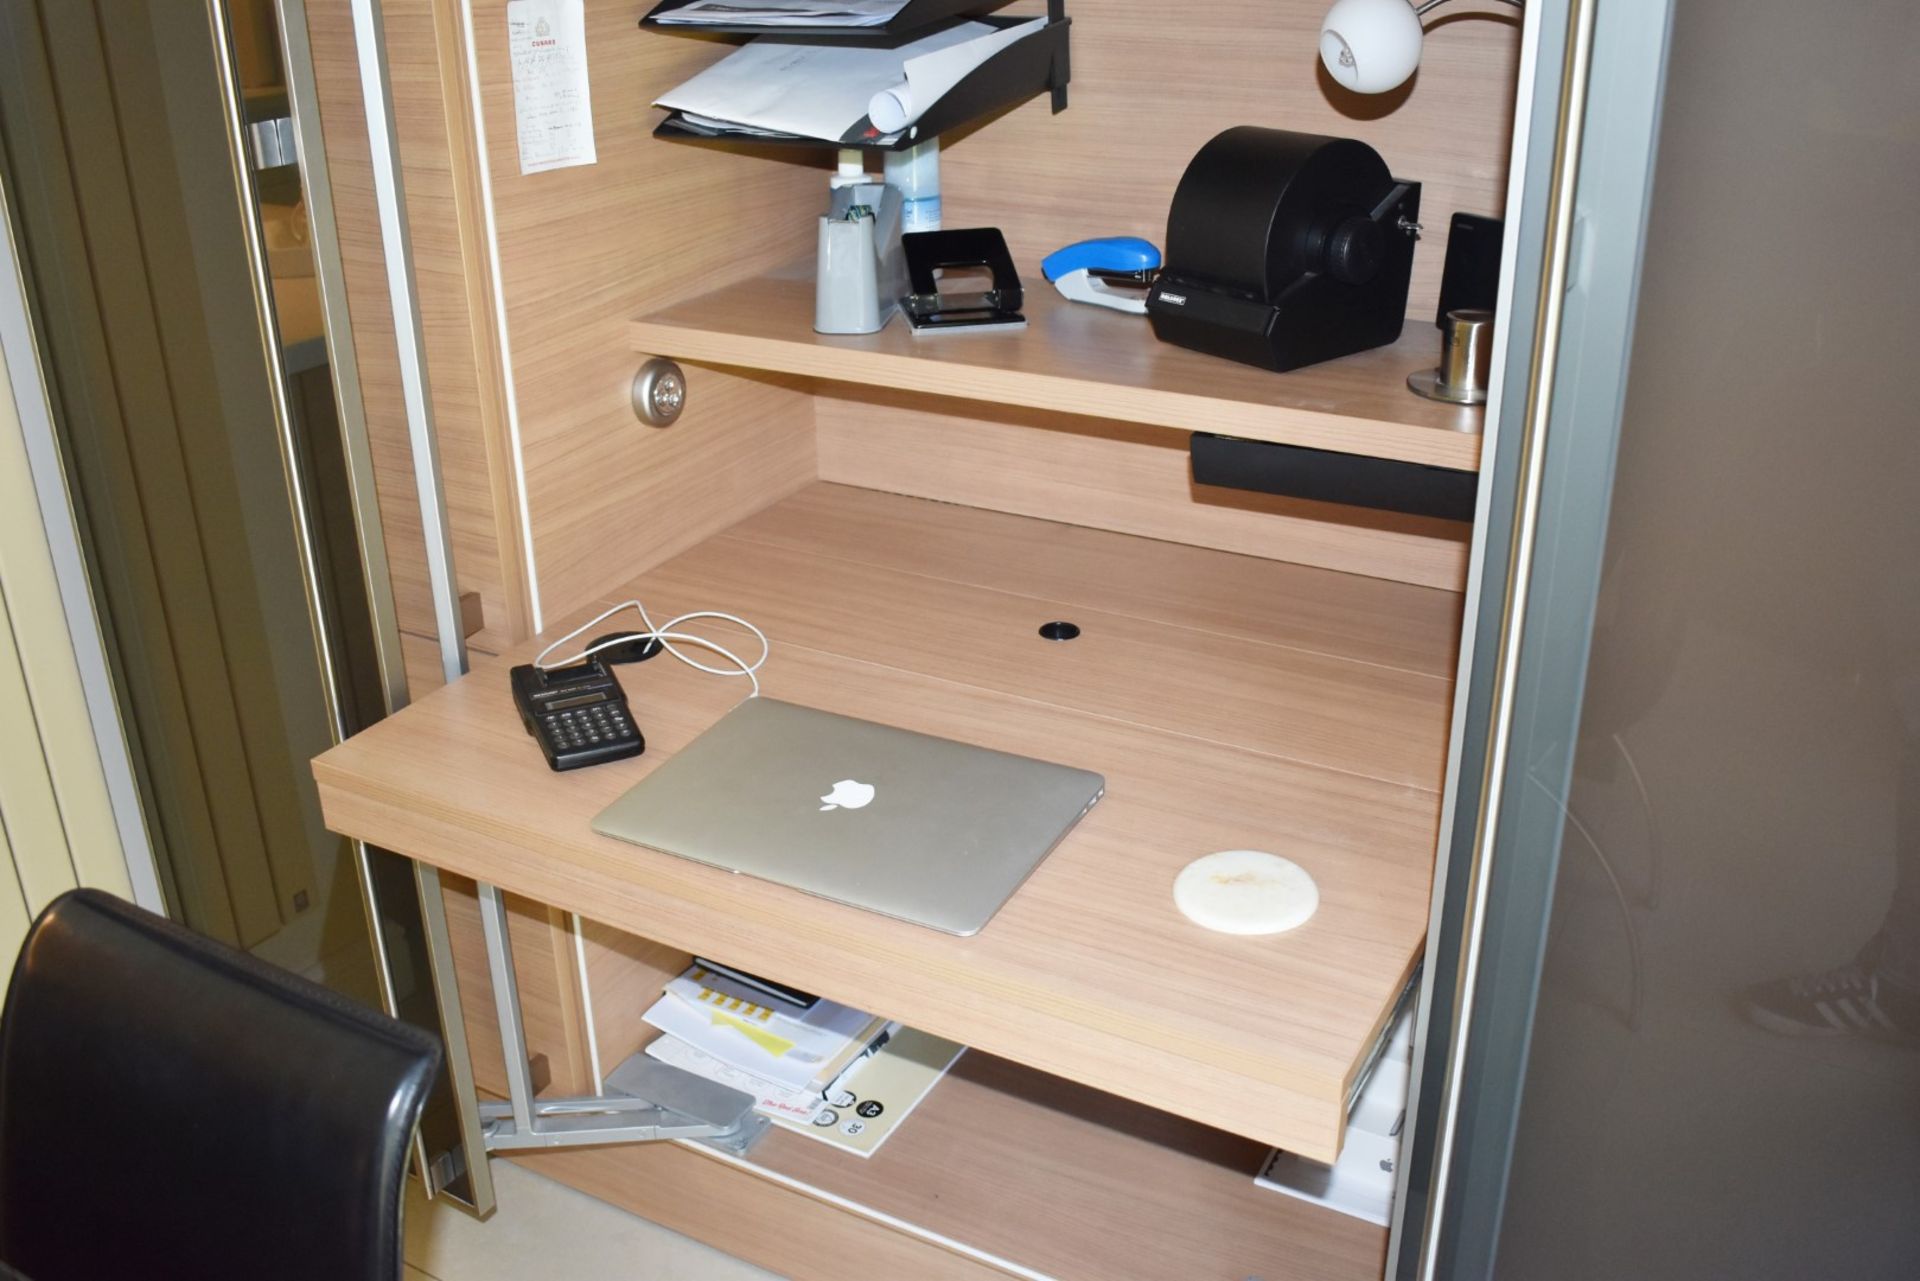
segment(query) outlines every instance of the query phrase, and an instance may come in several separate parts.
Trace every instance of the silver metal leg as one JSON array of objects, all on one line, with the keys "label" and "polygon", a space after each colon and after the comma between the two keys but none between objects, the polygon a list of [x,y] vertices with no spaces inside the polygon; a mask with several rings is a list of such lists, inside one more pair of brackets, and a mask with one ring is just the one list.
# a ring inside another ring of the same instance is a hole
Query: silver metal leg
[{"label": "silver metal leg", "polygon": [[507,1076],[512,1119],[521,1131],[531,1130],[533,1122],[532,1102],[533,1090],[509,934],[509,916],[503,894],[493,885],[479,884],[478,891],[481,918]]},{"label": "silver metal leg", "polygon": [[439,1012],[450,1087],[452,1091],[459,1147],[433,1155],[428,1166],[427,1184],[430,1192],[444,1191],[463,1170],[435,1169],[432,1161],[462,1165],[472,1210],[484,1218],[493,1211],[496,1200],[487,1160],[483,1126],[476,1107],[477,1093],[455,968],[440,876],[435,867],[415,861],[413,868],[434,993]]},{"label": "silver metal leg", "polygon": [[[401,382],[445,680],[452,682],[466,671],[467,662],[430,399],[423,328],[414,288],[404,186],[390,87],[380,0],[352,0],[351,8],[374,187]],[[423,1179],[430,1194],[463,1185],[472,1210],[483,1218],[494,1209],[494,1194],[487,1166],[438,872],[416,862],[414,876],[457,1119],[458,1143],[426,1155]],[[399,658],[397,628],[389,592],[376,584],[369,598],[382,633],[383,679],[393,710],[405,702],[404,669]],[[328,324],[336,348],[352,349],[332,327],[345,310],[343,280],[328,300]],[[363,464],[353,473],[362,481],[370,481],[370,456],[349,451],[349,458]],[[371,511],[373,504],[371,485],[362,484],[355,506]],[[304,49],[304,14],[300,12],[300,38]],[[369,899],[369,916],[378,916],[374,900]],[[377,521],[362,519],[362,534]],[[310,130],[303,136],[311,143],[318,133]]]},{"label": "silver metal leg", "polygon": [[509,915],[503,894],[495,885],[478,885],[484,939],[504,1054],[509,1096],[507,1103],[482,1103],[479,1110],[486,1147],[489,1151],[688,1139],[708,1140],[733,1151],[744,1151],[770,1124],[753,1110],[757,1100],[751,1094],[720,1085],[637,1053],[607,1077],[612,1094],[535,1100],[509,933]]}]

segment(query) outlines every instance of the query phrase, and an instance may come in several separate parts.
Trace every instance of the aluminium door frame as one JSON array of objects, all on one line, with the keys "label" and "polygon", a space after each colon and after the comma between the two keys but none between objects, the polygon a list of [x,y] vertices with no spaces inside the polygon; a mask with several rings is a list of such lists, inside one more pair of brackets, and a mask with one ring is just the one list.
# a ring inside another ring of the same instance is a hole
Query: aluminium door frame
[{"label": "aluminium door frame", "polygon": [[1408,1121],[1387,1273],[1394,1281],[1466,1281],[1492,1274],[1564,821],[1557,801],[1569,786],[1628,370],[1674,0],[1530,0],[1524,56],[1534,73],[1523,79],[1511,180],[1503,288],[1504,333],[1475,531],[1451,750]]},{"label": "aluminium door frame", "polygon": [[[370,620],[385,710],[391,715],[410,701],[353,335],[304,0],[276,0],[276,22],[315,259],[315,273]],[[402,953],[412,971],[430,974],[453,1112],[451,1133],[427,1133],[433,1126],[424,1121],[414,1140],[415,1160],[427,1197],[444,1196],[484,1219],[496,1205],[477,1112],[471,1055],[465,1034],[438,870],[355,840],[351,844],[382,1003],[390,1016],[404,1017],[393,974]],[[415,398],[419,398],[434,504],[421,500],[423,518],[438,518],[442,527],[426,526],[429,565],[437,550],[447,558],[433,579],[443,664],[450,678],[466,669],[464,638],[454,598],[451,627],[439,587],[454,580],[433,438],[423,339],[413,297],[397,139],[386,73],[384,37],[377,0],[364,20],[356,0],[353,15],[390,290],[410,434],[418,452],[422,438],[413,432]],[[420,923],[417,941],[407,930],[390,936],[387,920]],[[398,256],[392,252],[388,234],[397,232]]]},{"label": "aluminium door frame", "polygon": [[[165,915],[167,902],[103,628],[51,399],[15,231],[7,174],[0,172],[0,357],[6,363],[68,633],[135,903]],[[316,271],[368,597],[388,711],[406,705],[407,693],[379,517],[320,133],[320,113],[302,0],[280,0],[277,17],[316,250]],[[287,479],[295,536],[329,722],[337,739],[345,728],[334,682],[324,604],[318,594],[303,504],[301,463],[292,446],[277,337],[268,319],[272,314],[224,0],[205,0],[213,65],[227,109],[227,143],[254,282],[258,337],[269,369],[276,440]],[[363,892],[383,1004],[398,1017],[382,914],[374,908],[370,863],[391,856],[354,842],[355,865]],[[444,1028],[450,1069],[457,1079],[467,1064],[463,1023]],[[461,1161],[433,1160],[416,1136],[416,1154],[431,1190],[437,1181],[429,1172],[459,1168]],[[484,1161],[479,1161],[474,1202],[483,1214],[493,1205]],[[432,895],[422,894],[421,914],[441,908],[436,882]],[[469,1071],[464,1097],[472,1097]]]},{"label": "aluminium door frame", "polygon": [[[483,1217],[495,1206],[487,1152],[567,1146],[704,1139],[731,1151],[751,1142],[765,1126],[752,1124],[750,1095],[734,1091],[741,1110],[728,1121],[706,1118],[624,1092],[608,1097],[597,1059],[593,1065],[596,1093],[577,1097],[535,1099],[513,964],[506,896],[496,885],[478,881],[477,894],[508,1085],[509,1102],[482,1108],[476,1096],[438,870],[417,860],[413,863],[432,964],[435,995],[445,1036],[474,1211]],[[415,288],[403,176],[380,0],[352,0],[351,4],[386,275],[443,672],[448,684],[467,674],[468,665],[427,370],[424,334]],[[365,880],[371,916],[374,882]],[[575,952],[584,977],[584,954]]]},{"label": "aluminium door frame", "polygon": [[[387,285],[443,674],[448,684],[466,673],[468,664],[432,410],[423,327],[415,290],[405,192],[380,0],[352,0],[351,11]],[[423,1159],[420,1173],[429,1195],[447,1194],[482,1219],[494,1212],[496,1198],[487,1157],[438,868],[411,860],[417,915],[422,924],[460,1141],[439,1159]],[[360,880],[377,955],[385,965],[380,894],[370,860],[385,855],[358,842]],[[403,706],[406,700],[404,668],[399,660],[397,624],[389,614],[380,624],[382,650],[390,634],[395,644],[383,675],[391,708],[395,689]],[[309,75],[306,88],[314,91],[311,125],[297,125],[303,151],[321,156],[317,96]],[[362,524],[379,520],[371,483],[354,503]],[[345,320],[344,280],[326,310],[330,341],[334,338],[335,315]],[[291,27],[286,9],[298,7],[304,44],[304,4],[282,0],[282,31]],[[367,482],[372,482],[370,457],[349,459],[358,479],[363,461]],[[453,1192],[464,1174],[466,1197]],[[339,336],[350,345],[351,333],[343,323]]]}]

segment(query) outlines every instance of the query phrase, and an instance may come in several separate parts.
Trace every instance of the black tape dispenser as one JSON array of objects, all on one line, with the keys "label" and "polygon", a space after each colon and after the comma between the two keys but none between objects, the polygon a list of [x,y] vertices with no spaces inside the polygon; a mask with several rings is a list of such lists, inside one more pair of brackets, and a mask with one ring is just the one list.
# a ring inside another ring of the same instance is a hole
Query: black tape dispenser
[{"label": "black tape dispenser", "polygon": [[1178,185],[1169,217],[1165,263],[1147,297],[1147,308],[1156,337],[1171,343],[1280,372],[1395,342],[1404,323],[1419,209],[1420,184],[1394,179],[1378,152],[1358,141],[1242,125],[1218,134],[1194,156]]}]

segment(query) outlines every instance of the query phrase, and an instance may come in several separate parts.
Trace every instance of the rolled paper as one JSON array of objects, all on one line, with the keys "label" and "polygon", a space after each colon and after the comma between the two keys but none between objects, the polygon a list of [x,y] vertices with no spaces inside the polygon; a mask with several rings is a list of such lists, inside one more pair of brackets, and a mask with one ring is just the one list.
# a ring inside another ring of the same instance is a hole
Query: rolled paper
[{"label": "rolled paper", "polygon": [[900,82],[875,94],[870,100],[868,114],[871,124],[882,133],[893,133],[915,123],[923,113],[973,71],[1013,43],[1045,28],[1046,18],[1037,18],[1011,27],[989,30],[986,34],[907,59],[902,66],[906,76]]},{"label": "rolled paper", "polygon": [[911,84],[905,79],[897,84],[877,93],[870,100],[868,114],[872,125],[883,133],[892,133],[905,128],[917,119],[920,113],[915,107]]}]

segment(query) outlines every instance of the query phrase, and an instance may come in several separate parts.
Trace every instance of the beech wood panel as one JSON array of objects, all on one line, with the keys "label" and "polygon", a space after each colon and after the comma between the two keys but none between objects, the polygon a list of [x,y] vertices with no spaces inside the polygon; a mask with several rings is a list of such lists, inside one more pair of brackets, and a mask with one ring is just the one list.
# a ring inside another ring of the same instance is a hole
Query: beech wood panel
[{"label": "beech wood panel", "polygon": [[410,698],[417,699],[444,684],[444,676],[438,643],[434,638],[419,636],[403,631],[400,635],[400,648]]},{"label": "beech wood panel", "polygon": [[[1379,1276],[1385,1237],[1383,1230],[1253,1185],[1266,1153],[1266,1146],[977,1052],[966,1054],[878,1153],[867,1160],[776,1128],[757,1144],[724,1197],[738,1215],[769,1194],[748,1171],[786,1179],[858,1216],[898,1224],[1062,1281],[1104,1281],[1130,1277],[1278,1281],[1348,1281]],[[604,1064],[612,1065],[656,1034],[638,1017],[689,959],[686,954],[588,921],[588,951]],[[633,1148],[634,1161],[605,1164],[580,1187],[658,1218],[648,1197],[650,1159]],[[872,1223],[843,1222],[840,1232],[856,1240],[876,1230]],[[565,1164],[545,1171],[571,1183],[581,1171]],[[733,1249],[734,1233],[702,1236]]]},{"label": "beech wood panel", "polygon": [[1385,1230],[1256,1186],[1253,1181],[1268,1151],[1264,1146],[985,1055],[969,1053],[871,1158],[864,1160],[786,1130],[773,1133],[750,1156],[753,1164],[1062,1281],[1113,1281],[1117,1278],[1179,1278],[1183,1281],[1374,1281],[1384,1263]]},{"label": "beech wood panel", "polygon": [[[416,290],[459,590],[479,592],[484,626],[473,638],[480,647],[495,651],[531,632],[531,611],[521,557],[504,402],[490,313],[490,288],[465,94],[465,72],[455,0],[388,0],[383,8],[393,108],[398,129]],[[396,610],[403,630],[431,638],[436,632],[387,284],[349,0],[309,0],[307,16],[357,364]]]},{"label": "beech wood panel", "polygon": [[[647,589],[671,600],[752,601],[751,619],[781,642],[935,676],[947,674],[1012,695],[1285,759],[1438,792],[1448,727],[1450,680],[1278,645],[993,590],[762,544],[742,545],[722,536],[693,549],[649,576]],[[1038,637],[1038,627],[1060,617],[1081,626],[1079,638],[1061,644]],[[922,619],[942,619],[939,631],[922,630]]]},{"label": "beech wood panel", "polygon": [[1459,592],[1464,588],[1469,525],[1196,485],[1191,481],[1186,434],[1131,424],[1069,419],[1039,411],[974,408],[972,416],[936,411],[923,398],[851,388],[858,397],[819,400],[817,442],[822,480],[1199,546]]},{"label": "beech wood panel", "polygon": [[[517,895],[508,894],[509,931],[529,1056],[546,1064],[544,1079],[536,1072],[536,1087],[539,1093],[574,1094],[592,1091],[581,1000],[565,914]],[[470,878],[448,876],[442,882],[451,945],[476,1085],[482,1090],[503,1098],[508,1094],[503,1055],[476,889]]]},{"label": "beech wood panel", "polygon": [[[433,636],[423,636],[402,630],[399,635],[402,660],[408,683],[409,696],[416,699],[445,683],[439,644]],[[470,643],[468,649],[469,657],[480,655],[491,656],[491,651]]]},{"label": "beech wood panel", "polygon": [[634,350],[720,365],[1185,430],[1198,430],[1470,471],[1478,468],[1483,410],[1431,402],[1408,391],[1405,377],[1438,362],[1438,334],[1429,324],[1409,323],[1401,340],[1389,346],[1281,374],[1159,342],[1143,318],[1066,301],[1042,282],[1026,291],[1027,328],[1005,332],[916,338],[902,319],[871,335],[824,335],[813,332],[814,283],[795,270],[736,283],[634,320],[627,335]]},{"label": "beech wood panel", "polygon": [[520,173],[504,0],[473,0],[472,16],[515,396],[541,605],[551,618],[813,479],[812,403],[797,390],[701,370],[690,371],[688,408],[676,425],[663,431],[638,425],[629,404],[629,383],[640,361],[623,340],[631,316],[810,252],[825,193],[824,171],[805,162],[668,144],[652,139],[652,99],[732,51],[724,42],[641,32],[635,25],[644,8],[626,0],[587,0],[585,20],[597,164],[526,175]]},{"label": "beech wood panel", "polygon": [[1043,96],[944,143],[942,181],[945,226],[1001,226],[1031,293],[1042,289],[1037,262],[1047,252],[1088,236],[1134,234],[1164,246],[1168,212],[1179,177],[1205,140],[1233,125],[1257,125],[1360,139],[1377,148],[1396,177],[1422,182],[1423,237],[1416,254],[1409,315],[1432,319],[1450,216],[1456,211],[1498,215],[1503,207],[1518,57],[1519,22],[1513,10],[1492,0],[1469,0],[1429,17],[1420,70],[1402,90],[1371,97],[1352,94],[1334,84],[1318,63],[1318,34],[1328,6],[1325,0],[1214,0],[1170,6],[1162,0],[1095,0],[1069,5],[1073,78],[1069,110],[1053,116]]},{"label": "beech wood panel", "polygon": [[[1109,792],[978,937],[963,940],[593,835],[591,816],[733,706],[742,687],[674,663],[653,663],[625,678],[650,745],[645,757],[567,775],[545,771],[512,710],[502,658],[325,754],[315,765],[329,826],[673,947],[779,975],[799,986],[1151,1105],[1326,1160],[1338,1151],[1345,1092],[1422,948],[1437,816],[1441,744],[1428,727],[1432,710],[1409,702],[1405,738],[1430,741],[1429,787],[1388,782],[1006,692],[1025,676],[1025,662],[962,640],[961,618],[893,609],[891,577],[865,589],[867,627],[822,639],[828,650],[780,639],[763,679],[768,695],[1001,749],[1039,753],[1104,773]],[[1168,886],[1186,861],[1211,849],[1276,848],[1309,867],[1323,895],[1316,919],[1288,935],[1251,940],[1211,934],[1187,923],[1172,907]],[[722,606],[758,619],[776,611],[793,575],[768,568],[721,600],[702,582],[671,589],[673,562],[631,586],[659,610]],[[1112,671],[1115,686],[1191,696],[1161,663]],[[1105,578],[1124,586],[1135,539],[1110,538]],[[900,533],[940,524],[951,508],[921,503],[900,515]],[[738,541],[742,570],[768,565],[765,543]],[[1319,690],[1332,715],[1354,690],[1334,679]],[[1222,556],[1183,548],[1202,578]],[[1057,617],[1063,602],[1036,602],[1040,617]],[[1355,680],[1387,670],[1349,662]],[[1436,627],[1435,649],[1452,644],[1451,629]],[[952,597],[972,608],[977,590]]]},{"label": "beech wood panel", "polygon": [[924,504],[895,494],[821,484],[735,526],[725,536],[936,578],[1193,628],[1447,678],[1454,674],[1456,647],[1450,642],[1462,616],[1459,596],[1283,562],[1233,556],[1196,558],[1184,547],[1143,538],[1127,541],[1124,575],[1114,576],[1113,539],[1075,525],[955,508],[943,509],[934,523],[919,520]]},{"label": "beech wood panel", "polygon": [[[1377,1036],[1390,996],[1410,970],[1424,927],[1435,797],[1323,771],[1306,787],[1280,762],[1127,728],[796,649],[785,653],[773,695],[1010,750],[1051,742],[1057,755],[1104,771],[1114,789],[978,939],[962,942],[591,835],[591,816],[726,711],[729,697],[664,674],[645,718],[650,754],[577,781],[536,777],[507,697],[505,667],[493,662],[320,759],[318,775],[330,827],[692,952],[779,974],[810,990],[1225,1128],[1234,1127],[1323,1160],[1337,1154],[1344,1094],[1362,1046]],[[1204,938],[1174,915],[1166,892],[1177,869],[1198,852],[1275,843],[1316,870],[1323,892],[1318,927],[1257,950]],[[1232,1011],[1160,1009],[1198,984],[1225,982]],[[1397,828],[1400,865],[1372,852]],[[1355,823],[1371,829],[1365,855],[1353,848]]]},{"label": "beech wood panel", "polygon": [[[979,1274],[987,1269],[954,1255],[931,1271],[891,1271],[877,1260],[902,1247],[895,1223],[1056,1281],[1246,1281],[1374,1281],[1384,1265],[1385,1230],[1254,1185],[1265,1147],[979,1053],[968,1053],[872,1157],[864,1159],[783,1130],[770,1132],[743,1163],[722,1159],[695,1145],[665,1149],[705,1161],[707,1170],[665,1156],[659,1147],[604,1149],[585,1160],[559,1154],[522,1158],[531,1168],[693,1234],[791,1277],[814,1277],[814,1250],[841,1251],[827,1277],[893,1278]],[[813,1212],[797,1248],[761,1218],[763,1203],[779,1214],[796,1187],[850,1213]],[[688,1181],[678,1196],[662,1184],[666,1166]],[[761,1172],[789,1182],[779,1188],[757,1177]]]},{"label": "beech wood panel", "polygon": [[588,1012],[594,1023],[602,1073],[611,1071],[655,1036],[655,1029],[641,1021],[640,1015],[658,999],[666,982],[684,971],[692,961],[690,953],[612,928],[582,916],[579,927],[588,975]]}]

